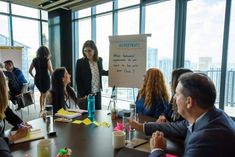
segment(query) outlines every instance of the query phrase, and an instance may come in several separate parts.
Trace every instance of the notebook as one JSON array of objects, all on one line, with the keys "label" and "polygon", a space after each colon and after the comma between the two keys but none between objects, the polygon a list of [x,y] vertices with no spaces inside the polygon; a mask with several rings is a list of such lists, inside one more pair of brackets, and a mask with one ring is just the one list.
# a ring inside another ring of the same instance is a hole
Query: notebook
[{"label": "notebook", "polygon": [[62,108],[55,114],[55,116],[62,117],[69,119],[75,118],[80,116],[83,114],[76,112],[67,111]]},{"label": "notebook", "polygon": [[[31,141],[44,138],[44,134],[43,136],[41,129],[31,129],[27,136],[24,137],[13,142],[15,144],[24,142]],[[12,130],[11,135],[13,135],[17,132],[15,131],[13,131]]]}]

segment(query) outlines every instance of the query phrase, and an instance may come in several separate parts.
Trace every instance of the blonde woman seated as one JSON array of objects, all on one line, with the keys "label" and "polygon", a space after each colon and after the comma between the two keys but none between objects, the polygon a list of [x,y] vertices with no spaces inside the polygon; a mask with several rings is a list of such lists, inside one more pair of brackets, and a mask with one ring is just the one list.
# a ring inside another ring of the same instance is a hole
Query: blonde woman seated
[{"label": "blonde woman seated", "polygon": [[52,81],[52,87],[49,91],[46,96],[46,105],[53,105],[53,109],[54,115],[59,110],[62,108],[67,109],[65,108],[70,108],[73,106],[74,106],[79,109],[79,108],[78,104],[82,103],[87,98],[77,98],[76,94],[74,90],[69,84],[71,81],[71,75],[67,72],[66,68],[62,67],[61,68],[54,69],[56,70],[52,73],[51,83]]},{"label": "blonde woman seated", "polygon": [[169,92],[166,85],[165,79],[162,72],[158,69],[156,68],[152,68],[148,70],[146,74],[141,88],[138,94],[136,102],[136,109],[138,114],[142,114],[156,118],[157,118],[163,113],[169,102],[170,97]]},{"label": "blonde woman seated", "polygon": [[2,70],[0,70],[0,137],[2,137],[4,136],[5,126],[5,120],[6,120],[11,124],[13,125],[16,130],[16,133],[5,138],[8,141],[6,142],[12,143],[17,140],[27,135],[31,126],[26,123],[23,123],[23,122],[8,106],[8,88],[6,78]]}]

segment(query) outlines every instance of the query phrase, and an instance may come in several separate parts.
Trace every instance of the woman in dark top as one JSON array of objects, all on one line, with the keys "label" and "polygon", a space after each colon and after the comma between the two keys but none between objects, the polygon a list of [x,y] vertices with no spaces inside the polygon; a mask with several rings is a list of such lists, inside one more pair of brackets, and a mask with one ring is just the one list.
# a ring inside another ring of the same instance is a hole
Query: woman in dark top
[{"label": "woman in dark top", "polygon": [[98,50],[93,40],[87,40],[84,44],[82,50],[83,54],[83,58],[77,60],[75,78],[76,76],[77,89],[78,95],[82,97],[86,96],[90,94],[96,94],[95,97],[95,109],[100,110],[101,108],[101,100],[102,80],[102,75],[108,75],[108,71],[104,71],[103,68],[102,62],[102,58],[98,56]]},{"label": "woman in dark top", "polygon": [[79,103],[81,103],[84,99],[84,102],[86,98],[77,98],[77,95],[72,87],[69,85],[71,81],[71,75],[67,72],[66,68],[62,67],[61,68],[54,69],[56,70],[52,73],[52,87],[47,94],[46,99],[46,104],[51,105],[53,105],[53,110],[54,114],[59,110],[63,107],[66,111],[67,108],[77,107],[75,108],[79,109]]},{"label": "woman in dark top", "polygon": [[188,72],[192,72],[192,70],[184,68],[177,68],[179,69],[174,69],[172,72],[171,86],[171,90],[173,94],[169,104],[163,115],[162,115],[158,118],[156,122],[159,123],[171,122],[180,121],[184,119],[177,111],[177,106],[174,97],[175,92],[177,84],[178,84],[178,80],[181,75]]},{"label": "woman in dark top", "polygon": [[[34,81],[37,88],[39,89],[40,93],[40,113],[41,113],[44,107],[44,102],[46,94],[50,87],[50,75],[53,71],[52,64],[50,58],[50,52],[48,48],[44,46],[42,46],[37,50],[37,54],[36,58],[34,58],[30,66],[29,71],[30,74],[33,78],[34,76]],[[35,75],[33,75],[32,70],[33,72],[33,68],[35,68]]]}]

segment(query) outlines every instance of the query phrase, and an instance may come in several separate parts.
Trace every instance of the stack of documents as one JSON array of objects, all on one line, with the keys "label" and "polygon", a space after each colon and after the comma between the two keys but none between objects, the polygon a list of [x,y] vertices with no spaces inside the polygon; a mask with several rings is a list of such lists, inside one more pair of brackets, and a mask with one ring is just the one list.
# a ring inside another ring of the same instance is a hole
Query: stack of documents
[{"label": "stack of documents", "polygon": [[62,117],[69,119],[75,118],[80,116],[83,114],[78,112],[72,111],[67,111],[62,108],[55,114],[55,116]]}]

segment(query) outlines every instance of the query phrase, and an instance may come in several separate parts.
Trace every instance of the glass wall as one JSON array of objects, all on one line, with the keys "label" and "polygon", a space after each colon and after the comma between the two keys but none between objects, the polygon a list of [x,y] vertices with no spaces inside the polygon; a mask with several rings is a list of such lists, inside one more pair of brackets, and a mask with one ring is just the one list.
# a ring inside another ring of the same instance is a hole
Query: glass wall
[{"label": "glass wall", "polygon": [[[91,18],[88,18],[84,19],[80,21],[79,20],[78,26],[79,30],[79,34],[78,38],[79,44],[78,42],[79,46],[79,58],[83,57],[82,48],[83,45],[86,40],[91,40]],[[75,44],[77,44],[76,42]]]},{"label": "glass wall", "polygon": [[11,5],[12,9],[12,14],[17,15],[28,17],[33,18],[39,18],[39,10],[37,9],[27,7],[19,5],[13,4]]},{"label": "glass wall", "polygon": [[[109,48],[108,36],[113,35],[126,35],[143,33],[152,35],[147,38],[147,68],[154,67],[161,68],[169,83],[172,69],[184,64],[184,67],[189,68],[195,71],[200,71],[209,75],[212,79],[216,86],[217,94],[216,107],[220,102],[219,97],[225,96],[225,111],[229,112],[231,108],[234,108],[235,86],[235,74],[233,73],[235,64],[234,57],[234,33],[234,13],[234,3],[232,7],[230,23],[229,43],[223,43],[224,35],[224,26],[226,7],[226,1],[224,0],[172,0],[143,0],[145,1],[135,0],[130,1],[122,0],[118,0],[95,6],[90,6],[96,13],[92,13],[90,8],[86,8],[82,10],[74,12],[74,26],[78,25],[75,31],[77,40],[79,44],[79,50],[74,52],[80,55],[76,59],[81,57],[81,47],[85,39],[93,38],[96,42],[101,56],[104,62],[104,69],[108,68]],[[226,93],[220,91],[221,77],[221,70],[222,62],[223,44],[229,44],[228,48],[227,73],[226,84],[221,85],[226,87]],[[123,88],[118,88],[118,100],[134,101],[136,95],[133,89]],[[107,80],[103,79],[103,90],[102,94],[107,97],[110,93],[110,89],[106,84]],[[184,59],[173,65],[180,53],[179,50],[185,50]],[[176,7],[184,3],[188,4],[184,6]],[[186,28],[185,32],[181,30],[182,26]],[[181,17],[186,12],[186,19]],[[235,116],[235,112],[228,114]],[[181,31],[183,34],[176,34]],[[173,59],[173,51],[175,57]],[[128,105],[123,107],[128,108]]]},{"label": "glass wall", "polygon": [[185,47],[185,67],[189,68],[195,71],[199,71],[208,74],[212,79],[216,86],[217,93],[216,106],[218,106],[219,102],[220,87],[221,67],[222,50],[223,38],[223,33],[225,13],[225,2],[227,1],[221,0],[214,1],[208,0],[194,0],[192,1],[188,1],[187,13],[187,17]]},{"label": "glass wall", "polygon": [[0,30],[0,45],[5,45],[9,46],[11,44],[10,41],[10,36],[9,25],[9,21],[8,23],[9,19],[9,16],[1,15],[0,13],[0,21],[1,25]]},{"label": "glass wall", "polygon": [[[39,35],[39,22],[37,21],[26,19],[15,17],[13,17],[13,27],[14,33],[13,31],[14,46],[23,46],[24,48],[22,60],[22,69],[26,77],[29,78],[28,69],[30,65],[32,58],[36,56],[36,51],[40,44]],[[22,25],[22,24],[27,25],[28,28],[32,28],[30,29],[22,29],[22,27],[18,27]],[[27,52],[26,50],[27,48]]]},{"label": "glass wall", "polygon": [[6,2],[4,2],[0,1],[0,12],[7,13],[9,13],[8,3]]},{"label": "glass wall", "polygon": [[[103,68],[106,70],[108,70],[109,58],[109,36],[112,36],[112,14],[107,14],[99,16],[98,16],[96,20],[97,23],[96,24],[97,29],[96,33],[96,42],[99,53],[99,56],[103,58]],[[104,87],[108,87],[108,77],[104,76],[102,82],[103,80],[103,85]],[[104,88],[103,93],[107,95],[112,93],[111,92],[109,89],[110,88]]]},{"label": "glass wall", "polygon": [[226,86],[225,93],[225,97],[224,108],[227,113],[232,116],[235,116],[235,44],[234,46],[235,40],[235,3],[233,0],[232,2],[230,22],[229,42],[228,49],[227,68]]},{"label": "glass wall", "polygon": [[[14,4],[13,3],[9,4],[10,3],[0,1],[0,24],[1,22],[0,31],[0,45],[15,46],[19,46],[23,47],[22,56],[22,70],[27,79],[28,80],[33,79],[29,76],[28,72],[29,66],[31,62],[31,61],[36,55],[36,50],[37,50],[39,46],[43,44],[48,45],[48,31],[47,16],[47,12],[45,11],[42,12],[42,15],[43,21],[40,17],[40,10],[32,8],[22,6]],[[42,22],[42,30],[43,36],[40,32],[41,28],[40,22]],[[11,5],[11,12],[9,12],[9,8]],[[41,37],[43,42],[42,44],[41,42]]]},{"label": "glass wall", "polygon": [[139,8],[134,8],[136,9],[124,10],[120,11],[118,14],[118,35],[126,35],[135,34],[139,34]]},{"label": "glass wall", "polygon": [[170,82],[171,77],[171,73],[173,65],[172,66],[173,60],[173,49],[174,27],[175,1],[173,0],[172,1],[168,1],[158,4],[160,3],[154,4],[150,4],[146,6],[146,14],[145,33],[147,34],[152,34],[150,35],[152,36],[148,37],[147,60],[147,68],[156,67],[156,68],[160,68],[164,74],[167,82]]}]

